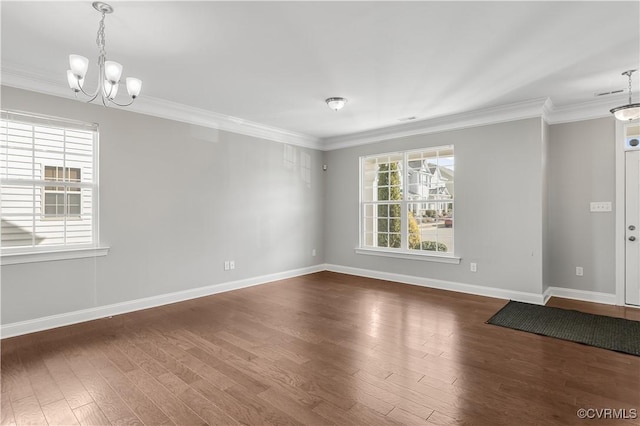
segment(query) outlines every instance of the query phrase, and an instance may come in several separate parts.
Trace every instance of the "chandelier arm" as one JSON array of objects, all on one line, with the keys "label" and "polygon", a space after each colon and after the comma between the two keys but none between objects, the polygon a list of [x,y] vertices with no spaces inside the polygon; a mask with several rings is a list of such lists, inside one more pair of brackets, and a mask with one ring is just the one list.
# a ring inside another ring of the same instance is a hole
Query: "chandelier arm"
[{"label": "chandelier arm", "polygon": [[110,102],[118,106],[123,107],[129,106],[134,102],[135,98],[131,98],[131,100],[130,102],[125,104],[121,104],[117,102],[113,99],[110,100]]},{"label": "chandelier arm", "polygon": [[78,84],[79,88],[80,86],[80,91],[86,96],[90,98],[87,102],[90,102],[94,100],[98,96],[100,88],[100,84],[99,83],[98,87],[94,93],[88,93]]}]

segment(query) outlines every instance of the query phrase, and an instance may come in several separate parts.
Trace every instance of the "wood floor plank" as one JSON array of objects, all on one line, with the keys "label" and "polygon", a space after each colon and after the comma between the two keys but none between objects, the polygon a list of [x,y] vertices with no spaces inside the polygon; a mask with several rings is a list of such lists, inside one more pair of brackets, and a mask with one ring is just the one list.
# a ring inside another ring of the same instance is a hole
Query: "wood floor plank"
[{"label": "wood floor plank", "polygon": [[73,410],[74,415],[78,420],[81,425],[93,426],[110,425],[111,423],[94,401],[92,403],[79,407]]},{"label": "wood floor plank", "polygon": [[209,425],[236,425],[240,424],[239,422],[226,413],[219,407],[212,403],[190,386],[171,373],[168,373],[158,377],[158,380],[200,417],[206,421]]},{"label": "wood floor plank", "polygon": [[69,405],[72,409],[94,402],[92,398],[84,386],[68,365],[64,357],[60,352],[52,356],[47,357],[44,361],[51,376],[55,381],[58,387],[64,396]]},{"label": "wood floor plank", "polygon": [[31,395],[18,400],[12,401],[11,405],[16,423],[18,425],[46,425],[47,422],[36,396]]},{"label": "wood floor plank", "polygon": [[[580,408],[640,409],[640,358],[556,339],[485,324],[507,301],[327,272],[322,272],[122,315],[2,341],[0,424],[87,424],[204,425],[208,424],[335,425],[431,424],[436,425],[565,425],[580,424],[575,412]],[[639,310],[552,298],[551,305],[600,314],[640,319]],[[608,421],[588,420],[594,424],[637,425],[637,418]]]},{"label": "wood floor plank", "polygon": [[69,358],[69,365],[90,396],[92,402],[95,402],[109,422],[116,424],[143,424],[142,422],[99,373],[91,363],[89,358],[83,350],[73,355],[69,350],[66,354]]},{"label": "wood floor plank", "polygon": [[140,389],[161,408],[174,423],[178,425],[206,425],[207,423],[187,406],[147,373],[139,369],[127,372],[127,377]]},{"label": "wood floor plank", "polygon": [[18,354],[18,350],[14,350],[3,354],[0,359],[2,376],[1,387],[1,392],[7,395],[11,401],[19,400],[34,394],[30,381]]},{"label": "wood floor plank", "polygon": [[143,423],[155,425],[164,425],[173,424],[160,408],[157,406],[141,391],[105,356],[101,360],[99,354],[95,354],[91,359],[94,366],[100,374],[120,397]]},{"label": "wood floor plank", "polygon": [[395,407],[387,416],[393,419],[402,424],[407,425],[421,425],[428,424],[427,419],[432,413],[430,413],[428,417],[424,418],[417,416],[399,408]]},{"label": "wood floor plank", "polygon": [[272,387],[258,394],[258,397],[272,405],[274,407],[294,418],[303,424],[312,425],[330,425],[335,424],[326,418],[315,413],[312,409],[301,404],[289,397],[289,395],[274,387]]},{"label": "wood floor plank", "polygon": [[11,404],[10,397],[8,392],[2,392],[0,402],[0,425],[15,425],[16,423]]},{"label": "wood floor plank", "polygon": [[42,410],[49,425],[78,425],[80,424],[75,415],[69,406],[66,400],[62,399],[42,406]]}]

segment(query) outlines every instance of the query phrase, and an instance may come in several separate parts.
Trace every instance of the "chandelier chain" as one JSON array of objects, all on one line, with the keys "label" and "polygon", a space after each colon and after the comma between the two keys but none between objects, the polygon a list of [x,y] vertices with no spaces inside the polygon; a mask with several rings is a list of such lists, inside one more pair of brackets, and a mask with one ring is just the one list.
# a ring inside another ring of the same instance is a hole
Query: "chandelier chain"
[{"label": "chandelier chain", "polygon": [[96,43],[99,48],[101,58],[102,57],[106,57],[105,44],[105,31],[104,33],[105,27],[104,21],[105,19],[105,13],[103,10],[102,15],[102,17],[99,24],[99,28],[97,34]]},{"label": "chandelier chain", "polygon": [[632,102],[632,75],[633,71],[630,71],[628,75],[629,77],[629,104],[633,103]]}]

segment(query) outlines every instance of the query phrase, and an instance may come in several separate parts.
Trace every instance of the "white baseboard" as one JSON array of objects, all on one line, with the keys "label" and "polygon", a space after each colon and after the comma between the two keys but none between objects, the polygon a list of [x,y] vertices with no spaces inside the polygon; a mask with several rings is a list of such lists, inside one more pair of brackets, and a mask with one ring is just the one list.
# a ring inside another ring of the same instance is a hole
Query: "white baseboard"
[{"label": "white baseboard", "polygon": [[7,338],[69,325],[145,309],[197,298],[243,288],[322,271],[326,269],[324,264],[292,270],[245,279],[186,290],[119,303],[50,316],[19,322],[0,325],[0,338]]},{"label": "white baseboard", "polygon": [[617,305],[617,300],[615,294],[597,292],[558,287],[548,287],[544,294],[544,303],[546,304],[550,297],[557,297],[576,300],[592,302],[611,305]]},{"label": "white baseboard", "polygon": [[497,298],[524,302],[542,305],[544,301],[542,294],[531,293],[476,285],[405,275],[350,267],[331,264],[325,264],[326,270],[346,274],[385,280],[426,287]]}]

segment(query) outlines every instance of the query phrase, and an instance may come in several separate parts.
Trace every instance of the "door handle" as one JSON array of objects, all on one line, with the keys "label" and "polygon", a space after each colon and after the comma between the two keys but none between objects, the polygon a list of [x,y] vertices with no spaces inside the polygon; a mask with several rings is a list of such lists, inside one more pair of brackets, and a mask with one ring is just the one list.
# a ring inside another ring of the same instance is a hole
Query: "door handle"
[{"label": "door handle", "polygon": [[634,240],[635,242],[636,238],[635,236],[630,236],[628,239],[628,240],[633,242]]}]

